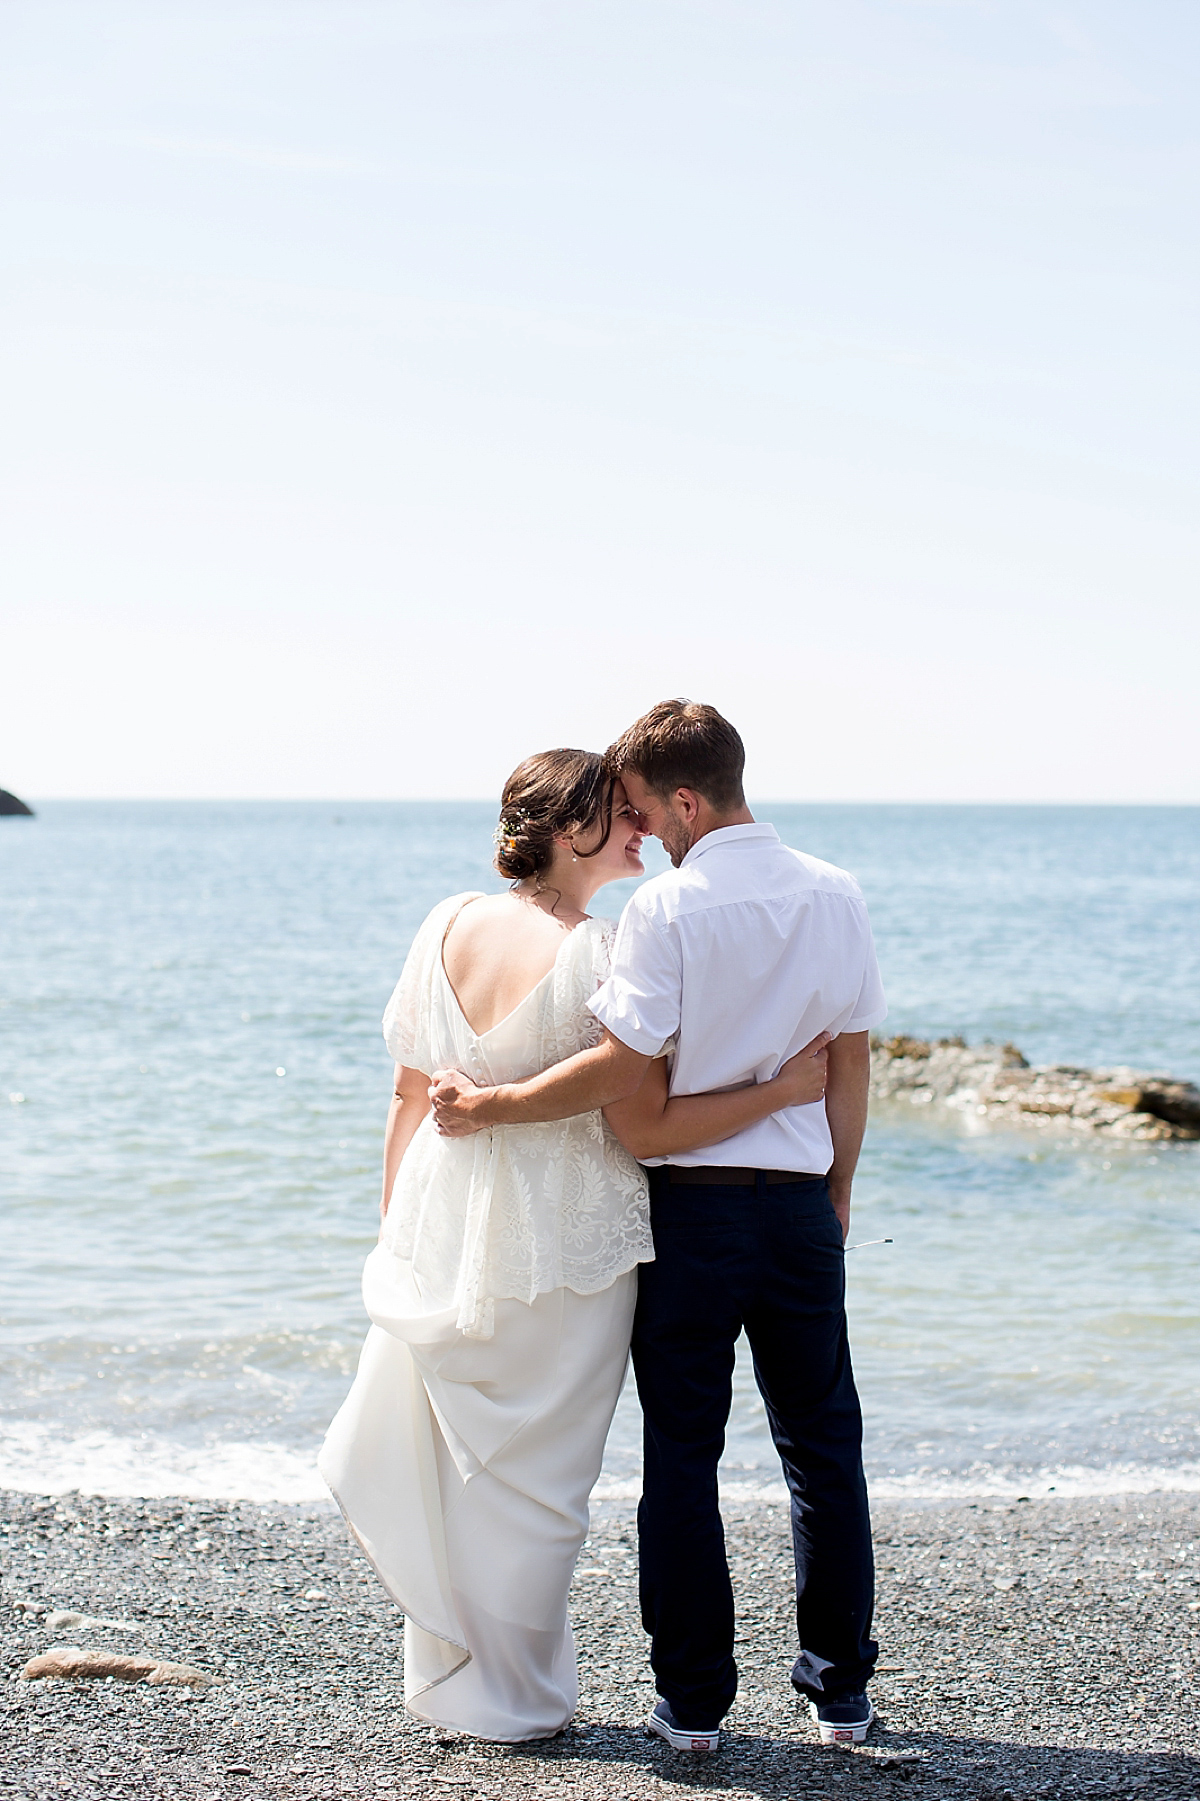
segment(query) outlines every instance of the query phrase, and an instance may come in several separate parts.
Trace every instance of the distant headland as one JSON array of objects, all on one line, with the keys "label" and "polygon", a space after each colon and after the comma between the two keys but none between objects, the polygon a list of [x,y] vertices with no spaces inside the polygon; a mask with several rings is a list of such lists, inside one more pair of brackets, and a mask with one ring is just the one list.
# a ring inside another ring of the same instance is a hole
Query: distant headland
[{"label": "distant headland", "polygon": [[1009,1123],[1061,1131],[1097,1132],[1110,1136],[1144,1141],[1200,1140],[1200,1091],[1192,1083],[1124,1067],[1095,1070],[1059,1065],[1032,1068],[1016,1046],[988,1044],[970,1047],[959,1037],[932,1042],[901,1036],[872,1042],[872,1098],[955,1109],[979,1126]]},{"label": "distant headland", "polygon": [[21,816],[34,817],[34,812],[32,808],[8,791],[0,789],[0,816]]}]

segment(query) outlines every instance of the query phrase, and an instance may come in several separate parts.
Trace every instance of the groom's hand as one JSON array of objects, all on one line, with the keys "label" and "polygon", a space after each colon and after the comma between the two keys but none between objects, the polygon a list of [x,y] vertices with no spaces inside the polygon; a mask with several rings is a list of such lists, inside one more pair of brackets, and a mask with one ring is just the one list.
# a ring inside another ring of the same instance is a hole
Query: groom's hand
[{"label": "groom's hand", "polygon": [[433,1113],[435,1128],[440,1135],[450,1137],[468,1136],[484,1128],[489,1123],[483,1115],[483,1110],[492,1091],[478,1086],[467,1076],[456,1070],[436,1070],[428,1091]]}]

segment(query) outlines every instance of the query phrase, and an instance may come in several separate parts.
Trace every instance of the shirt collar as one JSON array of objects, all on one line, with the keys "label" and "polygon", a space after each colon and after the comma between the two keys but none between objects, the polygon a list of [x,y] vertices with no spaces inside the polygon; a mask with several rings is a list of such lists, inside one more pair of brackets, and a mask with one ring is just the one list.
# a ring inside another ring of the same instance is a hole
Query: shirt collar
[{"label": "shirt collar", "polygon": [[770,823],[754,822],[718,828],[708,833],[689,849],[679,867],[686,867],[704,854],[709,849],[728,844],[741,844],[753,842],[779,842],[778,833]]}]

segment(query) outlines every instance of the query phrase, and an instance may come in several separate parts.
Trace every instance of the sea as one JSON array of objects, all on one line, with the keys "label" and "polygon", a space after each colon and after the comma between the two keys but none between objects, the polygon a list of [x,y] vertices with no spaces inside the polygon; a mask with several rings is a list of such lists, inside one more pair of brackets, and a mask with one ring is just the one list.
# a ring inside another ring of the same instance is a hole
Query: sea
[{"label": "sea", "polygon": [[[501,886],[489,865],[494,809],[484,803],[58,802],[43,803],[34,819],[0,819],[0,1486],[32,1491],[321,1500],[314,1461],[324,1428],[348,1388],[365,1329],[358,1279],[376,1232],[382,1133],[392,1076],[378,1021],[415,929],[433,902],[454,891]],[[896,1102],[873,1113],[857,1183],[848,1272],[851,1331],[874,1494],[931,1498],[1200,1490],[1200,1143],[1138,1143],[991,1126],[963,1114]],[[855,872],[870,904],[891,1011],[885,1031],[1014,1042],[1032,1062],[1138,1066],[1200,1081],[1200,808],[772,804],[757,809],[789,843]],[[743,1344],[721,1479],[728,1492],[775,1492],[778,1468]],[[610,1437],[601,1494],[637,1493],[639,1408],[628,1385]],[[602,892],[594,910],[616,914],[630,891],[627,883]]]}]

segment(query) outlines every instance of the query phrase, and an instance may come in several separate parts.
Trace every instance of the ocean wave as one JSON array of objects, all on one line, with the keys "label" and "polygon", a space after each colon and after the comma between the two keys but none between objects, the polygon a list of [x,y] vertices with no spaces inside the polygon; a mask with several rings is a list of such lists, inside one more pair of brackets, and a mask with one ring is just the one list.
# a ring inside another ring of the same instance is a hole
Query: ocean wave
[{"label": "ocean wave", "polygon": [[1031,1471],[977,1468],[961,1473],[923,1470],[874,1478],[869,1481],[870,1494],[879,1499],[946,1500],[1044,1498],[1054,1495],[1067,1499],[1171,1492],[1182,1493],[1200,1492],[1200,1464],[1190,1462],[1171,1466],[1121,1462],[1095,1467],[1080,1465],[1044,1467]]},{"label": "ocean wave", "polygon": [[[317,1441],[301,1448],[265,1441],[212,1439],[196,1445],[153,1434],[124,1435],[100,1429],[70,1436],[38,1422],[8,1422],[0,1427],[0,1488],[43,1494],[79,1492],[104,1496],[153,1498],[170,1496],[263,1502],[333,1504],[316,1468]],[[870,1476],[869,1489],[874,1500],[948,1501],[1039,1499],[1200,1492],[1200,1463],[1156,1464],[1120,1461],[1100,1466],[1076,1464],[1028,1469],[979,1465],[962,1472],[927,1469]],[[721,1471],[720,1493],[727,1502],[782,1501],[787,1493],[779,1473],[766,1468]],[[604,1471],[593,1493],[597,1501],[635,1501],[641,1494],[641,1479],[626,1468]]]},{"label": "ocean wave", "polygon": [[0,1430],[0,1487],[23,1492],[58,1494],[72,1491],[103,1496],[152,1498],[169,1496],[290,1503],[333,1502],[316,1468],[316,1444],[302,1450],[275,1443],[230,1440],[191,1445],[150,1434],[123,1435],[99,1429],[68,1437],[36,1422],[8,1422]]}]

